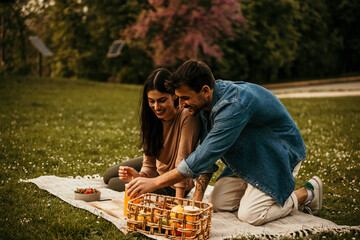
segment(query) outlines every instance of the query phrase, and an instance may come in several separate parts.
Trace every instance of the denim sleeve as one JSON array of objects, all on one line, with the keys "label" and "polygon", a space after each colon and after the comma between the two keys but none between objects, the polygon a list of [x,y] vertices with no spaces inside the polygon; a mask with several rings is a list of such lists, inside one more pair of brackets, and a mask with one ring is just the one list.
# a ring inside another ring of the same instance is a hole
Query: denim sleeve
[{"label": "denim sleeve", "polygon": [[219,179],[223,177],[235,176],[234,175],[234,174],[232,170],[227,166],[225,166],[225,167],[217,179]]},{"label": "denim sleeve", "polygon": [[238,103],[224,102],[217,107],[213,112],[214,116],[213,125],[210,131],[204,140],[189,157],[182,161],[178,166],[179,172],[185,176],[195,178],[201,173],[213,165],[219,159],[224,156],[228,149],[233,146],[233,145],[250,119],[250,114],[245,109],[245,108]]},{"label": "denim sleeve", "polygon": [[[178,171],[184,176],[190,178],[196,178],[196,177],[185,161],[181,161],[177,167]],[[219,168],[219,166],[215,164],[212,165],[200,173],[200,174],[205,173],[212,173],[216,172]]]}]

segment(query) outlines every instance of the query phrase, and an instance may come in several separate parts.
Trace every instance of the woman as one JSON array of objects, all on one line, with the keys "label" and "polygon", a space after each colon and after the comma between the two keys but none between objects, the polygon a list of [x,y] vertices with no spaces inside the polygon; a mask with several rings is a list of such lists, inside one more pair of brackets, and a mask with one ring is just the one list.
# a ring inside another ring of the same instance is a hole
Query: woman
[{"label": "woman", "polygon": [[[122,163],[107,170],[104,174],[104,182],[112,189],[118,191],[124,191],[126,183],[137,177],[145,177],[152,178],[174,169],[181,161],[193,152],[198,144],[201,125],[199,117],[190,115],[187,109],[178,108],[178,101],[176,95],[165,88],[165,81],[171,76],[171,72],[163,68],[156,70],[149,76],[144,85],[142,96],[141,111],[141,143],[143,150],[143,157],[132,159]],[[156,190],[154,193],[179,197],[185,197],[194,186],[193,179],[187,179],[172,186]]]}]

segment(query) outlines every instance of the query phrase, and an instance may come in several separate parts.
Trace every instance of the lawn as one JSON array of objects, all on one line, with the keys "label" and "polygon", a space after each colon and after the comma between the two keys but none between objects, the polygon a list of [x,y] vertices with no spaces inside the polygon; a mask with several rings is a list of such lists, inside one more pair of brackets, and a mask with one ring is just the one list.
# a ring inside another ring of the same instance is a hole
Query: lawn
[{"label": "lawn", "polygon": [[[49,194],[30,183],[22,183],[20,179],[28,179],[46,175],[54,175],[63,177],[101,174],[110,166],[141,154],[139,147],[139,133],[138,110],[141,86],[102,83],[85,80],[46,78],[16,77],[0,78],[0,162],[0,239],[130,239],[143,238],[138,235],[124,235],[111,223],[88,212],[74,207]],[[360,97],[346,97],[342,98],[296,99],[281,99],[298,125],[307,146],[307,157],[296,180],[299,187],[315,174],[324,180],[324,207],[320,216],[341,225],[360,225],[360,180]],[[345,239],[359,238],[358,231],[335,236],[330,233],[312,236],[312,239],[332,238]]]}]

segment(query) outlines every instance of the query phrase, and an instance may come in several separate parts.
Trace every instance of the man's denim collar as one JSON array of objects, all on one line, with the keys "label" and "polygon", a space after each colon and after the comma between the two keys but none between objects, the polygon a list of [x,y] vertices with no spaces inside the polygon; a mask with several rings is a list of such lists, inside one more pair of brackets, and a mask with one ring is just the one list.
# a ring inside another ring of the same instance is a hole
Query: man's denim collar
[{"label": "man's denim collar", "polygon": [[[219,101],[218,91],[219,93],[219,87],[217,83],[220,80],[216,80],[215,84],[214,85],[214,89],[212,98],[211,109],[210,108],[209,113],[210,115],[212,108],[213,110],[214,105]],[[205,111],[204,109],[202,110],[201,111],[202,116],[207,116],[203,114],[205,113],[203,112]]]}]

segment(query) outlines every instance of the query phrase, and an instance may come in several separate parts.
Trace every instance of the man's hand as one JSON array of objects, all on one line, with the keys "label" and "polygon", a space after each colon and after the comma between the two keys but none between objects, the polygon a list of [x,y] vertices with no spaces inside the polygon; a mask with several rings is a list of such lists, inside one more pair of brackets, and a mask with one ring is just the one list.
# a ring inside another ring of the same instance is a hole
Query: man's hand
[{"label": "man's hand", "polygon": [[128,182],[132,181],[131,180],[140,176],[138,172],[133,168],[132,167],[120,166],[118,171],[119,179]]},{"label": "man's hand", "polygon": [[170,171],[169,171],[162,175],[155,178],[148,178],[138,177],[131,181],[130,182],[127,188],[127,192],[129,197],[133,197],[137,194],[143,194],[155,191],[157,189],[172,185],[185,179],[187,177],[183,176],[176,168]]},{"label": "man's hand", "polygon": [[127,193],[130,198],[134,197],[139,194],[143,194],[155,191],[155,190],[159,188],[156,185],[156,178],[149,178],[139,177],[129,182],[129,183],[127,187]]}]

